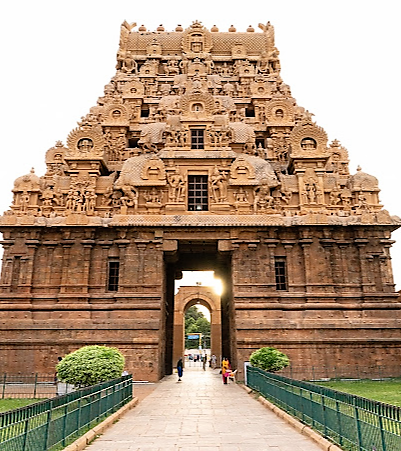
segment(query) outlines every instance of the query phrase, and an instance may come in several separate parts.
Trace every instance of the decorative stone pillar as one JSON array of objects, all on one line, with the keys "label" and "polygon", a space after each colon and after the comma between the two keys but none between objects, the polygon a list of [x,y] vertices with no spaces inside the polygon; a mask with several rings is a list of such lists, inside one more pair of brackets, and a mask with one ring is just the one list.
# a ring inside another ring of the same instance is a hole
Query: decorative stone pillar
[{"label": "decorative stone pillar", "polygon": [[62,249],[63,247],[62,267],[62,271],[60,289],[60,294],[66,294],[68,291],[70,276],[69,272],[71,248],[75,241],[73,240],[65,239],[61,241]]},{"label": "decorative stone pillar", "polygon": [[369,276],[369,271],[367,263],[366,252],[366,247],[370,240],[361,238],[358,238],[354,241],[357,247],[358,251],[358,257],[360,269],[361,290],[365,293],[371,291],[371,280]]},{"label": "decorative stone pillar", "polygon": [[88,293],[89,280],[91,264],[91,252],[96,240],[88,239],[86,240],[82,240],[81,243],[84,249],[83,255],[84,253],[83,261],[82,266],[83,264],[82,273],[82,293]]},{"label": "decorative stone pillar", "polygon": [[118,245],[119,251],[119,258],[120,262],[119,271],[119,291],[123,293],[126,289],[126,285],[128,285],[127,274],[127,269],[126,254],[127,246],[132,242],[128,239],[118,239],[113,242]]},{"label": "decorative stone pillar", "polygon": [[35,254],[39,244],[39,240],[26,240],[26,245],[28,249],[28,256],[21,258],[21,264],[20,283],[21,287],[25,293],[30,293],[32,288],[33,275],[34,267]]},{"label": "decorative stone pillar", "polygon": [[313,239],[309,238],[303,238],[298,241],[302,249],[303,255],[304,274],[305,280],[305,292],[311,292],[312,290],[309,284],[313,281],[312,274],[312,269],[311,267],[312,263],[312,259],[310,249]]},{"label": "decorative stone pillar", "polygon": [[287,274],[287,282],[288,288],[290,291],[290,287],[294,282],[294,276],[295,272],[294,261],[293,251],[295,242],[295,240],[293,241],[282,241],[283,246],[286,252]]}]

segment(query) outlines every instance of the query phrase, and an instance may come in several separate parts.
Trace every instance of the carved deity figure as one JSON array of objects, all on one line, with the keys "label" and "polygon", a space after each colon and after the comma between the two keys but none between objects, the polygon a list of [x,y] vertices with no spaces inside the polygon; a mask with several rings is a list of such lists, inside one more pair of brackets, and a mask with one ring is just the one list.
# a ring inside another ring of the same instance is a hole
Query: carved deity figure
[{"label": "carved deity figure", "polygon": [[361,194],[358,195],[358,202],[356,207],[356,211],[360,212],[365,211],[370,211],[370,207],[368,203],[367,199],[365,195],[361,193]]},{"label": "carved deity figure", "polygon": [[144,197],[147,202],[147,203],[154,204],[161,204],[161,195],[160,190],[154,187],[152,187],[152,189],[147,191],[144,195]]},{"label": "carved deity figure", "polygon": [[232,84],[227,82],[227,83],[224,84],[222,90],[223,88],[223,91],[224,95],[232,97],[234,96],[235,89],[233,85]]},{"label": "carved deity figure", "polygon": [[96,202],[97,195],[96,194],[94,188],[89,188],[85,191],[84,196],[84,201],[83,210],[89,215],[93,215],[95,210]]},{"label": "carved deity figure", "polygon": [[214,63],[210,54],[208,54],[205,59],[206,71],[207,74],[210,75],[214,73],[214,69],[215,67]]},{"label": "carved deity figure", "polygon": [[121,188],[123,195],[120,199],[122,205],[125,206],[133,206],[136,211],[138,207],[138,199],[139,195],[138,191],[135,187],[128,185],[123,185]]},{"label": "carved deity figure", "polygon": [[25,191],[23,192],[22,192],[20,196],[19,203],[22,212],[26,212],[29,206],[30,202],[31,195],[29,192]]},{"label": "carved deity figure", "polygon": [[280,72],[281,67],[280,65],[279,56],[279,52],[277,49],[273,49],[270,53],[268,57],[269,63],[269,72],[272,73]]},{"label": "carved deity figure", "polygon": [[83,153],[87,153],[91,151],[91,150],[94,146],[93,141],[90,139],[81,139],[78,143],[78,149]]},{"label": "carved deity figure", "polygon": [[131,51],[127,51],[122,63],[122,71],[126,73],[132,73],[136,74],[137,72],[138,67],[137,63],[134,59]]},{"label": "carved deity figure", "polygon": [[257,63],[256,66],[257,73],[264,74],[268,74],[269,72],[269,59],[267,53],[264,51],[263,51],[260,58]]},{"label": "carved deity figure", "polygon": [[340,195],[340,191],[337,186],[333,188],[330,193],[329,198],[330,205],[338,205],[341,200]]},{"label": "carved deity figure", "polygon": [[271,195],[271,190],[267,182],[263,180],[262,185],[255,188],[254,193],[254,212],[257,213],[260,211],[264,212],[272,207],[274,199]]},{"label": "carved deity figure", "polygon": [[185,180],[179,169],[177,168],[174,174],[169,175],[168,179],[169,189],[169,201],[176,203],[183,202],[185,198],[186,185]]},{"label": "carved deity figure", "polygon": [[106,191],[103,195],[101,202],[101,206],[102,206],[106,207],[111,205],[112,201],[113,188],[110,186],[109,186]]},{"label": "carved deity figure", "polygon": [[212,175],[210,179],[214,202],[218,203],[227,202],[227,177],[225,173],[219,171],[219,170],[215,165]]},{"label": "carved deity figure", "polygon": [[178,75],[180,72],[180,68],[177,60],[170,60],[166,63],[163,63],[164,71],[167,76]]},{"label": "carved deity figure", "polygon": [[309,179],[305,184],[305,190],[307,201],[307,203],[311,204],[315,204],[317,199],[317,189],[315,181],[313,179]]}]

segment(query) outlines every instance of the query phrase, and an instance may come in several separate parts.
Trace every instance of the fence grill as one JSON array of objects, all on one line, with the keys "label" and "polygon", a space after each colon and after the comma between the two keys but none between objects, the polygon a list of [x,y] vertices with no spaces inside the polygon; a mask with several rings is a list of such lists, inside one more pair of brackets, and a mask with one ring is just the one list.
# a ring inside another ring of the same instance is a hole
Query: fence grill
[{"label": "fence grill", "polygon": [[57,382],[54,374],[39,374],[41,373],[23,374],[21,373],[17,374],[2,373],[4,374],[0,374],[0,398],[48,398],[56,396]]},{"label": "fence grill", "polygon": [[309,383],[266,372],[248,365],[247,370],[247,385],[260,393],[267,399],[314,429],[346,451],[401,451],[401,409],[397,407]]},{"label": "fence grill", "polygon": [[130,375],[94,386],[78,390],[71,393],[7,412],[0,413],[0,450],[5,451],[39,451],[50,450],[58,445],[65,446],[68,440],[77,437],[88,428],[92,427],[96,423],[117,410],[132,399],[132,376]]}]

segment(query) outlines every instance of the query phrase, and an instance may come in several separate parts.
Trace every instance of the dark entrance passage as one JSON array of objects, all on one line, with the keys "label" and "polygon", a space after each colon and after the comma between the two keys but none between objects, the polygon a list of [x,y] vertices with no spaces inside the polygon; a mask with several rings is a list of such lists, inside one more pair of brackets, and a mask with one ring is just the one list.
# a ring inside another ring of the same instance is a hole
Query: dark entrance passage
[{"label": "dark entrance passage", "polygon": [[222,280],[224,289],[221,298],[221,342],[222,344],[221,355],[229,358],[233,365],[236,365],[236,361],[234,313],[232,298],[231,257],[229,252],[219,252],[217,246],[217,241],[193,240],[180,240],[178,243],[178,250],[173,252],[165,252],[166,289],[165,290],[165,351],[164,360],[165,374],[172,374],[173,370],[174,326],[174,281],[181,278],[183,271],[214,271],[216,277]]}]

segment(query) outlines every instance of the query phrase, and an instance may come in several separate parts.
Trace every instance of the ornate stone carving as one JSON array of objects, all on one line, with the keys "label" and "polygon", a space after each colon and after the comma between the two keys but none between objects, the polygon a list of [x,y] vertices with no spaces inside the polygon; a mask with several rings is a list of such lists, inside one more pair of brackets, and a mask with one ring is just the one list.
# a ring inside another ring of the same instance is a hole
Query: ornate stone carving
[{"label": "ornate stone carving", "polygon": [[267,103],[266,108],[266,114],[268,122],[273,125],[293,125],[294,119],[294,114],[292,102],[290,100],[280,99],[274,99]]},{"label": "ornate stone carving", "polygon": [[191,115],[196,117],[209,116],[213,114],[215,109],[215,102],[213,96],[206,92],[197,91],[191,93],[185,94],[181,97],[181,103],[180,103],[183,116],[184,115]]},{"label": "ornate stone carving", "polygon": [[220,169],[215,166],[212,173],[210,177],[210,182],[212,194],[212,201],[216,203],[223,203],[227,202],[227,190],[228,186],[227,179],[227,171],[223,169]]},{"label": "ornate stone carving", "polygon": [[[60,142],[46,153],[47,171],[35,191],[15,188],[11,215],[42,215],[49,219],[75,214],[100,217],[130,214],[134,211],[144,215],[165,212],[182,215],[186,210],[190,193],[186,174],[208,174],[205,208],[213,215],[259,214],[274,213],[282,217],[299,216],[296,221],[310,221],[310,214],[344,217],[362,215],[364,221],[376,221],[373,217],[381,208],[378,197],[379,190],[376,178],[360,172],[350,177],[348,152],[336,140],[327,147],[327,136],[324,130],[312,121],[312,114],[297,104],[280,75],[279,54],[274,42],[274,30],[270,23],[260,26],[263,32],[229,33],[210,32],[197,21],[184,31],[166,32],[161,26],[155,34],[143,30],[133,31],[135,25],[124,22],[121,28],[120,44],[117,57],[117,73],[104,88],[104,95],[68,136],[66,148]],[[91,180],[92,186],[78,186],[78,180]],[[111,180],[102,180],[115,173]]]},{"label": "ornate stone carving", "polygon": [[101,129],[96,127],[89,127],[85,129],[77,128],[71,131],[67,139],[68,150],[65,157],[69,157],[85,159],[89,159],[103,156],[103,149],[105,142],[103,134]]},{"label": "ornate stone carving", "polygon": [[168,193],[169,202],[180,203],[185,201],[186,187],[186,183],[184,178],[179,168],[176,168],[174,172],[168,176],[169,194]]},{"label": "ornate stone carving", "polygon": [[194,58],[210,52],[213,46],[211,32],[206,29],[200,22],[194,21],[191,26],[184,31],[182,39],[182,48],[183,52],[190,58]]},{"label": "ornate stone carving", "polygon": [[103,125],[112,126],[129,126],[129,116],[128,112],[127,107],[121,104],[111,104],[113,105],[108,105],[105,109],[103,117]]},{"label": "ornate stone carving", "polygon": [[163,161],[159,157],[153,156],[148,159],[143,167],[141,177],[143,180],[156,181],[160,181],[160,180],[164,181],[166,178],[165,170]]},{"label": "ornate stone carving", "polygon": [[307,158],[321,156],[329,156],[327,149],[327,134],[322,128],[311,122],[308,122],[295,126],[290,136],[291,150],[291,156],[294,158],[302,157]]}]

